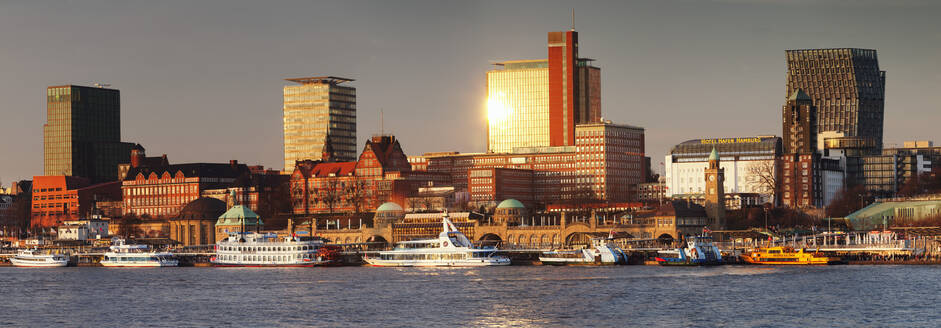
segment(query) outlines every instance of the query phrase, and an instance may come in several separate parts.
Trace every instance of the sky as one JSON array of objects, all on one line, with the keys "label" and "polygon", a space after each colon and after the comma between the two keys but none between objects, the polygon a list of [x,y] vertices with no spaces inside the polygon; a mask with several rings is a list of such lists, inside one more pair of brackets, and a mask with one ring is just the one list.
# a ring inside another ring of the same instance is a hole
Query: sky
[{"label": "sky", "polygon": [[408,156],[437,151],[481,152],[486,150],[486,72],[494,61],[546,58],[546,32],[568,30],[571,25],[571,9],[575,9],[581,56],[595,59],[602,72],[602,111],[605,119],[646,128],[646,151],[657,169],[671,146],[690,139],[781,134],[781,109],[785,99],[785,49],[852,47],[877,49],[881,69],[887,71],[885,111],[885,144],[890,145],[913,139],[941,141],[941,105],[936,101],[941,85],[941,3],[930,1],[754,1],[736,0],[712,1],[237,1],[2,1],[0,7],[0,180],[4,184],[42,174],[42,126],[45,121],[45,88],[49,85],[106,83],[121,91],[122,140],[143,144],[149,156],[168,155],[171,163],[226,162],[231,159],[282,169],[282,90],[285,78],[330,75],[356,79],[359,146],[379,130],[379,110],[384,112],[384,131],[396,134]]}]

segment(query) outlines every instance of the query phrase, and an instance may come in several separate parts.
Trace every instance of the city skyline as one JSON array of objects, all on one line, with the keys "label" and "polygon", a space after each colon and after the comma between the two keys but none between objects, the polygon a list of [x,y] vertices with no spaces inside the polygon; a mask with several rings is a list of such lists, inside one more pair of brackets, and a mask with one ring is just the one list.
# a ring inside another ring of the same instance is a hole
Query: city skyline
[{"label": "city skyline", "polygon": [[[9,141],[0,146],[0,178],[4,183],[41,174],[43,119],[46,115],[43,91],[50,85],[109,83],[122,92],[122,140],[142,144],[154,154],[166,153],[182,162],[221,162],[229,159],[281,169],[281,106],[282,78],[319,74],[346,76],[357,80],[359,150],[370,135],[379,133],[378,110],[385,110],[384,131],[397,134],[409,155],[438,151],[486,151],[486,73],[492,60],[545,57],[545,32],[568,28],[570,4],[558,3],[532,10],[511,10],[526,4],[473,3],[424,6],[428,16],[405,23],[416,3],[401,6],[380,4],[328,4],[276,8],[239,4],[232,6],[254,13],[247,18],[236,10],[200,20],[213,6],[196,4],[166,9],[158,5],[73,7],[55,4],[50,13],[28,4],[0,4],[0,34],[8,41],[0,51],[0,68],[10,73],[0,80],[0,107],[5,118],[0,125]],[[914,139],[936,139],[930,123],[941,118],[941,112],[927,99],[941,84],[941,71],[933,60],[939,51],[939,23],[932,20],[931,3],[913,1],[895,5],[834,3],[791,5],[768,1],[748,4],[736,2],[645,4],[603,4],[575,7],[577,20],[582,52],[600,60],[605,119],[647,128],[647,154],[655,164],[677,142],[702,136],[767,135],[780,133],[779,108],[787,96],[785,49],[856,47],[878,50],[881,69],[891,72],[886,88],[885,144]],[[353,12],[349,30],[337,36],[294,32],[278,35],[285,29],[316,29],[336,22],[331,13]],[[61,32],[68,24],[100,33],[76,38]],[[316,20],[291,20],[296,11],[316,14]],[[336,49],[307,52],[324,41]],[[657,12],[658,23],[642,16]],[[671,25],[681,21],[694,29]],[[671,9],[676,16],[663,17]]]}]

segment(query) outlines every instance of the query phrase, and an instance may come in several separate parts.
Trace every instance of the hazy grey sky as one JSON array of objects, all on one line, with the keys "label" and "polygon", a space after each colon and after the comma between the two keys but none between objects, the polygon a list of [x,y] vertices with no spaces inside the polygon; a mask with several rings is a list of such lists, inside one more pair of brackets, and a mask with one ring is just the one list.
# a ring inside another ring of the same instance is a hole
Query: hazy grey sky
[{"label": "hazy grey sky", "polygon": [[940,139],[941,104],[936,100],[941,90],[941,5],[931,1],[743,1],[688,1],[627,2],[523,1],[339,1],[335,2],[229,1],[3,1],[0,6],[0,177],[3,183],[42,174],[42,126],[45,120],[45,87],[50,85],[108,83],[121,91],[123,140],[144,144],[150,156],[166,153],[172,162],[224,162],[230,159],[281,169],[282,163],[281,115],[283,78],[332,74],[356,79],[359,143],[378,131],[378,109],[384,109],[386,130],[396,134],[409,156],[434,151],[476,152],[486,150],[485,75],[491,61],[546,58],[546,32],[569,29],[571,8],[575,6],[581,56],[594,58],[602,69],[602,111],[607,120],[646,127],[646,148],[656,167],[672,145],[693,138],[780,134],[780,110],[786,95],[784,49],[830,47],[877,48],[881,68],[887,71],[885,143],[914,139]]}]

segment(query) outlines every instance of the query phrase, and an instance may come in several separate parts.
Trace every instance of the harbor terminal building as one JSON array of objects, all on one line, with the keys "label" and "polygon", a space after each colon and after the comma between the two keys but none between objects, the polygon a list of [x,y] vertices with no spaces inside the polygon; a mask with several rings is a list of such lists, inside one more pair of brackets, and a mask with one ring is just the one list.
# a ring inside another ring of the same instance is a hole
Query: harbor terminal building
[{"label": "harbor terminal building", "polygon": [[775,178],[779,173],[777,158],[781,155],[782,147],[781,138],[773,136],[697,139],[689,140],[674,146],[664,160],[665,178],[665,195],[676,199],[695,198],[706,193],[706,182],[705,172],[708,167],[708,157],[714,148],[721,159],[720,167],[725,171],[724,192],[727,198],[744,198],[746,202],[769,202],[774,192],[774,183],[768,184],[767,178]]}]

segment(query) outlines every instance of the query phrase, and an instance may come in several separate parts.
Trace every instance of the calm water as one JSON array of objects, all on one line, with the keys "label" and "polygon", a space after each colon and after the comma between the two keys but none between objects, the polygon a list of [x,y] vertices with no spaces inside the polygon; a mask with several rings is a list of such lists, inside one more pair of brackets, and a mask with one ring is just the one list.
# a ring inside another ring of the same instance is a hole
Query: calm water
[{"label": "calm water", "polygon": [[467,269],[403,269],[362,267],[278,269],[226,268],[107,269],[96,268],[31,269],[0,267],[0,326],[267,326],[521,326],[754,326],[842,326],[849,327],[880,326],[941,326],[941,311],[937,307],[941,298],[941,266],[871,266],[777,267],[731,266],[707,268],[674,268],[639,266],[599,267],[518,267]]}]

